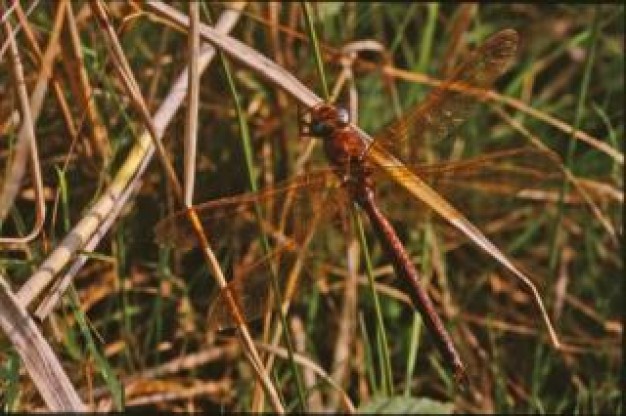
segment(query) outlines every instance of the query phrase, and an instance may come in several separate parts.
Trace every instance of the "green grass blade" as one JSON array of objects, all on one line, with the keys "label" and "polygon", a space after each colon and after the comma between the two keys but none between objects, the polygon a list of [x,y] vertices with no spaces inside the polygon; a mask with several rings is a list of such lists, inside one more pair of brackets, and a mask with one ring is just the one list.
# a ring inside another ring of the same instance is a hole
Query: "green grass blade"
[{"label": "green grass blade", "polygon": [[[255,169],[252,154],[252,148],[248,124],[242,107],[237,89],[227,60],[222,52],[218,50],[218,56],[222,66],[235,107],[241,135],[241,142],[245,160],[248,177],[249,185],[252,192],[257,192]],[[294,357],[295,351],[285,315],[282,310],[283,298],[280,288],[277,271],[270,261],[268,265],[270,276],[276,306],[276,310],[283,328],[283,333],[288,353],[288,360],[293,374],[296,381],[300,410],[306,412],[306,400],[304,385]],[[259,235],[265,256],[270,258],[271,248],[268,239],[262,228],[262,211],[260,205],[255,203],[255,213],[259,228]],[[210,20],[209,10],[205,8],[206,14]]]},{"label": "green grass blade", "polygon": [[311,8],[309,2],[301,2],[305,19],[307,31],[310,41],[310,43],[313,47],[314,57],[322,88],[323,97],[328,101],[330,98],[330,94],[323,67],[323,60],[321,56],[321,53],[312,17]]},{"label": "green grass blade", "polygon": [[[565,165],[568,170],[572,171],[577,141],[574,135],[580,128],[585,106],[594,61],[597,42],[600,34],[600,14],[598,9],[594,9],[594,14],[593,23],[589,40],[589,52],[587,56],[579,93],[577,94],[578,98],[572,133],[569,142],[565,159]],[[563,219],[565,207],[565,195],[569,192],[570,184],[568,180],[564,178],[559,197],[559,204],[553,237],[553,242],[550,257],[550,269],[555,271],[557,266],[560,243],[559,238],[561,231],[561,223]]]},{"label": "green grass blade", "polygon": [[380,340],[377,344],[379,350],[378,354],[380,358],[380,362],[383,391],[389,396],[393,395],[393,381],[390,357],[388,347],[388,342],[379,298],[375,287],[375,283],[373,275],[373,267],[361,219],[356,208],[352,209],[354,222],[357,230],[359,240],[364,254],[368,284],[374,305],[377,324],[377,330]]},{"label": "green grass blade", "polygon": [[98,369],[113,399],[115,409],[119,411],[124,410],[124,390],[113,370],[103,354],[101,354],[93,338],[84,314],[80,308],[78,296],[72,285],[68,292],[71,308],[82,335],[86,343],[89,353],[94,360],[96,368]]}]

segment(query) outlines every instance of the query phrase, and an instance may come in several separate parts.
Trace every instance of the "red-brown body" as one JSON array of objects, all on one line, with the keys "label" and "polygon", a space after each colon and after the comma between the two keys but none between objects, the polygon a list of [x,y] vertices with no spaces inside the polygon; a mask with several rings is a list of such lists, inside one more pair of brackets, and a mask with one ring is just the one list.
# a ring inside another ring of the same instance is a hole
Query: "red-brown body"
[{"label": "red-brown body", "polygon": [[311,118],[310,125],[323,125],[327,134],[321,133],[320,137],[324,139],[324,149],[327,157],[332,165],[341,169],[349,169],[349,164],[357,161],[362,161],[367,148],[365,144],[356,134],[352,126],[344,120],[342,120],[341,115],[336,107],[326,104],[322,104],[311,110]]},{"label": "red-brown body", "polygon": [[419,276],[400,240],[392,226],[375,203],[373,183],[371,176],[371,170],[367,163],[366,155],[368,147],[349,123],[346,114],[329,104],[322,104],[311,111],[311,131],[323,139],[325,152],[328,160],[336,168],[336,172],[350,196],[366,213],[387,255],[391,260],[397,273],[409,286],[408,292],[414,306],[420,313],[426,326],[434,337],[436,344],[448,366],[452,368],[456,380],[464,385],[468,382],[464,366],[447,331],[436,312],[428,294],[421,285]]},{"label": "red-brown body", "polygon": [[366,190],[371,189],[373,185],[370,174],[370,169],[365,158],[367,146],[350,124],[341,119],[339,111],[336,107],[326,104],[322,104],[312,110],[310,124],[323,124],[327,133],[321,135],[326,156],[331,165],[336,168],[336,172],[352,198],[358,202],[367,197]]}]

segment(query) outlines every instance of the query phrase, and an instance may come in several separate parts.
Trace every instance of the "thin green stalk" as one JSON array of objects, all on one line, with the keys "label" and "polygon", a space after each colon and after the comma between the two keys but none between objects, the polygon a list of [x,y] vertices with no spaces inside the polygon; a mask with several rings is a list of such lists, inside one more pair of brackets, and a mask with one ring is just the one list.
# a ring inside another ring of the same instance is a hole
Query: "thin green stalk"
[{"label": "thin green stalk", "polygon": [[[437,19],[439,10],[439,5],[436,3],[429,3],[427,8],[428,12],[426,22],[421,39],[419,50],[419,55],[417,65],[412,68],[412,70],[423,73],[428,73],[428,65],[432,58],[432,52]],[[416,84],[412,84],[409,89],[406,97],[405,102],[412,103],[422,96],[421,95],[424,90],[423,85]]]},{"label": "thin green stalk", "polygon": [[428,3],[427,8],[428,12],[426,24],[423,33],[421,37],[421,41],[418,64],[418,70],[422,72],[426,71],[428,63],[431,59],[431,54],[439,7],[439,3]]},{"label": "thin green stalk", "polygon": [[5,352],[5,361],[4,365],[0,370],[0,377],[3,381],[4,394],[2,408],[3,412],[15,412],[20,410],[20,401],[21,397],[20,392],[20,358],[16,351],[12,348]]},{"label": "thin green stalk", "polygon": [[323,67],[323,61],[321,55],[319,44],[313,22],[310,4],[305,1],[301,2],[306,24],[308,34],[310,39],[310,43],[313,47],[315,61],[322,86],[322,92],[325,100],[329,101],[330,95]]},{"label": "thin green stalk", "polygon": [[507,245],[507,251],[510,255],[514,255],[518,250],[522,250],[523,248],[528,247],[528,245],[541,229],[541,225],[545,225],[547,218],[545,211],[537,217],[535,221],[532,221]]},{"label": "thin green stalk", "polygon": [[[249,185],[252,192],[257,192],[255,169],[252,154],[252,149],[248,125],[239,99],[239,95],[234,82],[228,61],[218,48],[217,53],[226,77],[229,89],[234,102],[241,134],[241,141],[248,177]],[[276,310],[284,330],[283,332],[285,339],[288,355],[288,360],[296,381],[299,403],[301,411],[306,411],[305,389],[294,357],[295,356],[293,344],[285,315],[282,310],[283,298],[280,288],[277,272],[271,261],[268,265],[275,303]],[[265,256],[269,258],[271,251],[270,245],[261,225],[263,217],[261,208],[259,204],[255,203],[255,213],[259,228],[259,236]],[[209,20],[211,19],[209,11],[203,3],[205,14]]]},{"label": "thin green stalk", "polygon": [[[617,136],[616,131],[604,109],[596,104],[592,102],[592,108],[600,118],[605,126],[608,133],[607,135],[608,141],[614,149],[619,149],[619,142]],[[612,160],[612,170],[611,168],[612,175],[618,183],[619,171],[619,164],[614,160]]]},{"label": "thin green stalk", "polygon": [[66,172],[62,170],[55,166],[55,170],[57,175],[58,183],[58,187],[60,194],[60,201],[62,212],[61,216],[63,220],[63,231],[68,232],[71,228],[69,209],[68,186],[66,178]]},{"label": "thin green stalk", "polygon": [[381,357],[382,378],[384,391],[389,396],[393,396],[393,387],[391,366],[389,352],[387,347],[388,343],[380,303],[376,289],[373,274],[373,268],[361,219],[356,208],[353,207],[352,211],[355,224],[357,228],[360,243],[363,248],[369,287],[374,304],[377,323],[377,327],[381,342],[377,345],[379,348],[379,357]]},{"label": "thin green stalk", "polygon": [[[383,389],[387,395],[391,396],[393,393],[393,383],[389,353],[387,346],[388,344],[380,305],[374,285],[371,260],[366,242],[362,223],[356,209],[353,206],[351,210],[358,229],[360,241],[364,252],[368,277],[372,291],[375,304],[377,320],[377,332],[379,335],[377,345],[381,359],[380,365],[381,369]],[[325,75],[319,44],[313,23],[309,2],[302,2],[302,7],[304,12],[307,29],[314,52],[315,61],[322,86],[323,94],[327,101],[330,97]]]},{"label": "thin green stalk", "polygon": [[409,8],[404,15],[403,19],[399,26],[395,36],[389,48],[389,54],[393,55],[400,44],[401,44],[402,40],[406,38],[405,33],[404,33],[407,27],[412,21],[414,18],[415,13],[417,9],[420,5],[419,3],[413,3]]},{"label": "thin green stalk", "polygon": [[[393,394],[393,387],[391,367],[386,334],[379,301],[374,285],[371,260],[368,249],[363,228],[362,223],[355,207],[352,208],[353,217],[358,229],[359,237],[366,261],[367,273],[375,304],[377,320],[377,332],[379,335],[377,345],[381,359],[380,363],[384,392],[390,396]],[[308,32],[314,51],[315,60],[322,85],[323,93],[326,100],[329,100],[329,92],[324,71],[323,62],[320,52],[319,43],[314,28],[310,6],[307,2],[302,2],[303,9]]]},{"label": "thin green stalk", "polygon": [[[286,318],[282,310],[283,299],[279,284],[277,272],[272,262],[268,262],[268,266],[270,273],[270,279],[274,296],[276,311],[284,329],[284,333],[288,354],[290,364],[295,377],[301,409],[306,411],[306,403],[303,383],[300,376],[294,356],[294,348]],[[234,99],[236,111],[241,132],[241,142],[244,155],[250,188],[252,192],[257,192],[258,188],[256,184],[249,132],[243,111],[240,104],[235,86],[226,61],[222,53],[218,50],[219,57],[227,76],[229,88]],[[255,214],[259,227],[259,236],[265,256],[269,257],[271,253],[271,248],[267,237],[262,228],[263,215],[260,205],[255,203]]]},{"label": "thin green stalk", "polygon": [[415,366],[417,359],[417,352],[419,348],[421,335],[422,322],[421,316],[418,312],[414,312],[413,316],[409,347],[409,355],[407,361],[407,365],[404,396],[407,397],[411,397],[411,381],[413,378],[415,370]]},{"label": "thin green stalk", "polygon": [[[417,352],[419,348],[421,335],[421,326],[423,322],[420,314],[416,311],[413,316],[413,320],[411,334],[409,349],[409,355],[407,364],[406,377],[405,396],[410,396],[410,388],[415,369],[415,364],[417,360]],[[432,231],[431,222],[427,220],[423,234],[423,240],[421,254],[422,264],[421,271],[422,276],[431,276],[431,261],[429,248],[431,243]],[[428,281],[423,281],[424,287],[428,287]]]},{"label": "thin green stalk", "polygon": [[[589,53],[586,58],[585,66],[582,79],[572,132],[570,138],[565,161],[565,165],[567,169],[572,170],[577,141],[574,135],[580,129],[581,121],[583,114],[593,66],[595,58],[596,46],[600,31],[599,6],[594,11],[594,17],[589,40]],[[565,195],[569,192],[570,184],[568,180],[564,177],[559,197],[559,203],[553,236],[550,259],[550,270],[555,271],[558,263],[559,243],[559,235],[561,228],[561,224],[564,214],[565,208]]]},{"label": "thin green stalk", "polygon": [[70,303],[73,313],[82,335],[86,343],[89,353],[95,361],[96,368],[98,369],[110,392],[114,402],[116,410],[120,411],[124,409],[124,392],[122,387],[113,370],[104,356],[98,349],[92,336],[84,315],[79,306],[79,298],[72,284],[69,286],[68,292]]},{"label": "thin green stalk", "polygon": [[16,231],[16,235],[20,236],[24,236],[28,233],[28,229],[24,218],[21,213],[17,207],[13,206],[10,210],[10,215],[15,227]]},{"label": "thin green stalk", "polygon": [[163,329],[164,303],[166,298],[162,292],[164,286],[163,284],[166,280],[168,275],[167,270],[167,265],[170,261],[169,256],[171,252],[171,248],[160,248],[159,253],[157,270],[156,274],[158,295],[153,298],[152,309],[149,320],[148,329],[144,341],[144,350],[149,351],[153,349],[155,354],[154,358],[156,363],[160,363],[160,348],[151,348],[151,345],[157,346],[163,337]]},{"label": "thin green stalk", "polygon": [[367,375],[370,385],[373,391],[377,391],[379,387],[377,385],[375,375],[373,369],[373,363],[371,342],[369,336],[365,322],[363,316],[362,311],[359,315],[359,323],[363,339],[365,358],[365,367]]},{"label": "thin green stalk", "polygon": [[[124,223],[121,221],[115,232],[115,253],[117,274],[121,279],[119,297],[122,315],[120,317],[122,324],[122,332],[127,339],[135,341],[132,321],[131,316],[132,303],[130,299],[129,289],[130,285],[126,284],[129,277],[126,272],[127,270],[127,257],[128,251],[125,242],[124,233],[125,235]],[[134,368],[136,356],[134,354],[137,350],[133,348],[125,348],[124,353],[127,360],[129,367]]]}]

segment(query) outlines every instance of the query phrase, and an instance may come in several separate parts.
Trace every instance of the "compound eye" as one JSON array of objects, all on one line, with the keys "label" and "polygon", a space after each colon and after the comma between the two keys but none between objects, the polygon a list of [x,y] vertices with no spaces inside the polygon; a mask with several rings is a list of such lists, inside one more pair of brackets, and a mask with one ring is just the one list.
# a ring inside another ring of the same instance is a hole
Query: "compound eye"
[{"label": "compound eye", "polygon": [[349,124],[349,115],[348,111],[344,108],[338,108],[337,111],[337,119],[340,125],[343,126]]},{"label": "compound eye", "polygon": [[322,121],[315,121],[311,123],[310,128],[311,133],[316,136],[327,136],[330,132],[330,126],[326,123]]}]

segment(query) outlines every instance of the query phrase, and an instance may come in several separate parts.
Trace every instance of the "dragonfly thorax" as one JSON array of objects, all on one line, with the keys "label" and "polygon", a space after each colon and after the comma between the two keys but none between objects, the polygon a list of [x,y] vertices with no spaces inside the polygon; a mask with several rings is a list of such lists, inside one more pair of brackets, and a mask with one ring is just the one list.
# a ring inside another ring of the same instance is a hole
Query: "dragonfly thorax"
[{"label": "dragonfly thorax", "polygon": [[343,171],[350,165],[359,163],[365,153],[366,147],[356,131],[349,122],[348,112],[344,109],[323,103],[310,111],[310,120],[308,124],[310,133],[320,138],[324,141],[324,150],[329,161],[333,166]]}]

